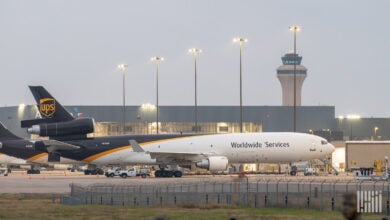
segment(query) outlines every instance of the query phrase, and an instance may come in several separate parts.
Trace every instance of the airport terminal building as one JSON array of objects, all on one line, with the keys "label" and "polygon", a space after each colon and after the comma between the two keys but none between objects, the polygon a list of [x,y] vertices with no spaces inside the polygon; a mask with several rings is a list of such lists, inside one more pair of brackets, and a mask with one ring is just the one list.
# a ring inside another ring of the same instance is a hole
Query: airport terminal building
[{"label": "airport terminal building", "polygon": [[[297,132],[314,133],[330,140],[385,140],[390,138],[390,118],[372,118],[346,119],[335,118],[335,106],[297,106]],[[147,104],[138,106],[125,106],[125,132],[123,132],[123,106],[65,106],[67,110],[76,117],[93,117],[96,123],[95,135],[99,136],[103,135],[130,134],[148,134],[157,133],[156,118],[156,109],[154,105]],[[243,106],[243,132],[280,132],[293,131],[293,106]],[[228,133],[240,131],[240,106],[198,106],[198,131],[202,133]],[[196,131],[194,120],[195,116],[194,106],[159,106],[159,133],[190,133]],[[0,107],[0,121],[19,136],[24,137],[29,137],[25,129],[19,125],[22,120],[38,118],[40,116],[37,108],[33,105],[26,106]]]}]

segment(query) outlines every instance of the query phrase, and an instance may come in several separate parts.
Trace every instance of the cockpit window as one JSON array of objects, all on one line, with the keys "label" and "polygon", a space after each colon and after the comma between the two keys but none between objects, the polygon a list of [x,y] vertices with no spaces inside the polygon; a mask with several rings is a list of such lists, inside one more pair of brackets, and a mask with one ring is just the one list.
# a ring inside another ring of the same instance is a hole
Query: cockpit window
[{"label": "cockpit window", "polygon": [[323,145],[325,145],[329,143],[325,140],[322,140],[321,143]]}]

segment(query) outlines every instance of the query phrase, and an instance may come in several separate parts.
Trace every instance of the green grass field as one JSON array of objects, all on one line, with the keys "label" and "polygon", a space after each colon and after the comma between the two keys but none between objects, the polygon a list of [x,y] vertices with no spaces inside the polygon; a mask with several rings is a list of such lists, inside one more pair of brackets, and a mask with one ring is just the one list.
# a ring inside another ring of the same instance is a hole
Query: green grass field
[{"label": "green grass field", "polygon": [[[232,216],[239,220],[244,219],[281,219],[285,220],[294,219],[309,219],[324,220],[343,219],[341,213],[337,212],[325,212],[310,210],[281,209],[275,208],[260,209],[241,207],[213,206],[168,207],[144,207],[138,208],[115,206],[70,206],[58,204],[58,199],[54,205],[52,199],[52,195],[36,194],[0,194],[0,219],[51,219],[55,220],[66,219],[137,219],[155,219],[156,216],[164,216],[168,219],[230,219]],[[381,219],[382,216],[372,215],[365,215],[363,219]]]}]

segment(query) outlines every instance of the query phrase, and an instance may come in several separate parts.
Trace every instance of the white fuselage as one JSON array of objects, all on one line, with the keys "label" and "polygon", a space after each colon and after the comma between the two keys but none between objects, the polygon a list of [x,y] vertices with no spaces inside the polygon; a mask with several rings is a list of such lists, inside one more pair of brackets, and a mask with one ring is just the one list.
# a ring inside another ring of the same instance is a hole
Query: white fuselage
[{"label": "white fuselage", "polygon": [[224,156],[228,158],[229,163],[265,163],[284,162],[305,161],[313,159],[323,158],[328,154],[332,153],[334,149],[332,145],[328,144],[325,139],[312,135],[300,133],[281,133],[240,133],[226,134],[208,135],[192,137],[149,144],[142,146],[146,151],[153,152],[171,152],[175,154],[186,153],[215,156]]},{"label": "white fuselage", "polygon": [[288,162],[305,161],[322,158],[334,151],[334,147],[323,138],[313,135],[301,133],[283,132],[265,132],[263,133],[235,133],[206,135],[183,137],[150,142],[140,143],[145,152],[135,152],[130,146],[122,150],[102,156],[90,162],[96,164],[155,164],[156,160],[151,157],[148,153],[162,155],[177,158],[179,160],[197,161],[212,156],[223,156],[227,158],[230,163],[267,163]]},{"label": "white fuselage", "polygon": [[10,156],[3,154],[0,153],[0,164],[26,164],[26,160],[25,160],[18,158]]}]

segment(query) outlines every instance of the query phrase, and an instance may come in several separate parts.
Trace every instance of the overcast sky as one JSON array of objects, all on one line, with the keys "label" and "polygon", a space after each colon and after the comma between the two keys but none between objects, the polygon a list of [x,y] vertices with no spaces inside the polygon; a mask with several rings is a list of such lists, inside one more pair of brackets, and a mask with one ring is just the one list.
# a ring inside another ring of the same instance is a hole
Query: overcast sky
[{"label": "overcast sky", "polygon": [[293,48],[293,35],[288,28],[292,25],[299,25],[302,29],[297,36],[297,51],[303,58],[302,64],[308,68],[308,76],[303,84],[302,104],[311,106],[326,105],[336,106],[336,115],[357,114],[367,117],[390,117],[390,68],[389,64],[390,52],[390,0],[344,0],[316,1],[310,0],[288,1],[200,0],[144,1],[52,0],[0,0],[0,106],[15,106],[21,103],[34,104],[33,98],[28,89],[27,85],[43,85],[64,105],[122,105],[122,74],[116,67],[121,63],[128,63],[126,79],[126,105],[139,105],[146,102],[155,103],[155,65],[149,59],[153,56],[162,56],[166,59],[160,64],[159,73],[159,105],[194,105],[194,58],[187,52],[190,47],[197,47],[203,50],[198,59],[198,105],[239,105],[239,46],[232,41],[233,37],[241,36],[249,39],[243,49],[243,105],[264,105],[277,106],[282,104],[281,86],[276,76],[276,69],[282,64],[280,57]]}]

